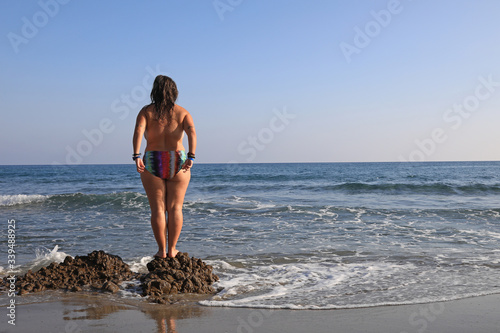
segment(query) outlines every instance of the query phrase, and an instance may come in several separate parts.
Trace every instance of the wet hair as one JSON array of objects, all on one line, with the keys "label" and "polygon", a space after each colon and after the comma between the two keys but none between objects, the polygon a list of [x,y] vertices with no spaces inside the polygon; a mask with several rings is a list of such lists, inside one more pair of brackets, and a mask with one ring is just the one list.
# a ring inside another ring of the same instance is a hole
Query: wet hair
[{"label": "wet hair", "polygon": [[158,75],[155,79],[151,93],[151,101],[154,106],[155,115],[158,120],[167,118],[167,119],[171,117],[176,100],[178,96],[178,92],[177,87],[175,83],[170,77],[162,75]]}]

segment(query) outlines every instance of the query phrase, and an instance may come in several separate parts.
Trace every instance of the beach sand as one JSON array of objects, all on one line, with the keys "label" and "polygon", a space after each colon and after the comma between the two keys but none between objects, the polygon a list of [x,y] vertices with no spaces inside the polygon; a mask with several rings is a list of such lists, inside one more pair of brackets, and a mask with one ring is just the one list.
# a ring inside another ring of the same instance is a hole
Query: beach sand
[{"label": "beach sand", "polygon": [[7,306],[3,303],[0,327],[0,332],[64,332],[69,333],[92,332],[176,332],[180,333],[203,332],[225,332],[246,333],[269,332],[364,332],[403,333],[424,332],[455,333],[489,333],[500,332],[500,295],[492,295],[439,303],[333,310],[278,310],[206,307],[196,304],[196,299],[185,299],[177,304],[169,305],[150,304],[139,300],[129,300],[103,294],[88,294],[60,293],[57,297],[47,298],[41,302],[36,302],[36,297],[28,295],[33,301],[28,298],[22,300],[24,304],[16,305],[16,326],[8,325]]}]

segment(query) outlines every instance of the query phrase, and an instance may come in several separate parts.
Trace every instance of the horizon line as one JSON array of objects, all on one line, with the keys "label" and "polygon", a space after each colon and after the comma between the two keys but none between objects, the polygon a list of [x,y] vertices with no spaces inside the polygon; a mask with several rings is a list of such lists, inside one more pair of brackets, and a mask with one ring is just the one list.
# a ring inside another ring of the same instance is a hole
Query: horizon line
[{"label": "horizon line", "polygon": [[[500,160],[438,160],[434,161],[337,161],[333,162],[325,161],[313,161],[291,162],[199,162],[195,164],[208,165],[232,165],[230,164],[238,165],[243,164],[247,165],[258,164],[337,164],[374,163],[403,163],[412,164],[435,163],[461,163],[496,162],[500,162]],[[71,166],[81,166],[104,165],[135,165],[132,163],[81,163],[77,164],[0,164],[0,166]]]}]

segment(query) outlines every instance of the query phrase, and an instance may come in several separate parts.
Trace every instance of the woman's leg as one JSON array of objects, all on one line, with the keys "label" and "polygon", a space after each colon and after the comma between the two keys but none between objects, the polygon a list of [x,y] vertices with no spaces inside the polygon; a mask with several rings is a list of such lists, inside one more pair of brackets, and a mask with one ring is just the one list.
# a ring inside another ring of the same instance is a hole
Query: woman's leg
[{"label": "woman's leg", "polygon": [[151,224],[156,241],[158,245],[158,251],[156,256],[164,258],[167,256],[166,226],[167,226],[165,213],[166,209],[165,205],[166,199],[166,184],[164,180],[151,174],[147,171],[144,171],[141,175],[141,179],[149,201],[151,212]]},{"label": "woman's leg", "polygon": [[174,258],[179,251],[175,248],[180,235],[183,223],[183,215],[182,210],[184,199],[189,183],[191,175],[190,171],[181,170],[176,176],[166,182],[167,191],[166,202],[166,208],[168,215],[168,221],[167,225],[168,233],[168,256]]}]

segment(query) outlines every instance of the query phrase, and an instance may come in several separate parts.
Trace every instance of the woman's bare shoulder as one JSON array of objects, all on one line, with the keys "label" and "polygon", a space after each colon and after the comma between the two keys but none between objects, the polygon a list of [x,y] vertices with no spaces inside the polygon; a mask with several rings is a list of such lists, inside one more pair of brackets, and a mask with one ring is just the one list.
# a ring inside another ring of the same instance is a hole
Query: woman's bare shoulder
[{"label": "woman's bare shoulder", "polygon": [[150,105],[145,105],[141,110],[140,112],[146,113],[150,113],[154,111],[154,107],[153,104],[148,104]]},{"label": "woman's bare shoulder", "polygon": [[153,116],[154,108],[152,104],[148,104],[150,105],[145,105],[139,112],[139,116],[141,116],[141,115],[148,119],[149,119]]},{"label": "woman's bare shoulder", "polygon": [[174,110],[175,110],[174,112],[178,115],[178,119],[182,120],[183,119],[188,115],[189,115],[189,112],[184,108],[183,107],[176,104]]},{"label": "woman's bare shoulder", "polygon": [[179,105],[175,104],[175,111],[183,114],[185,113],[189,113],[185,108]]}]

